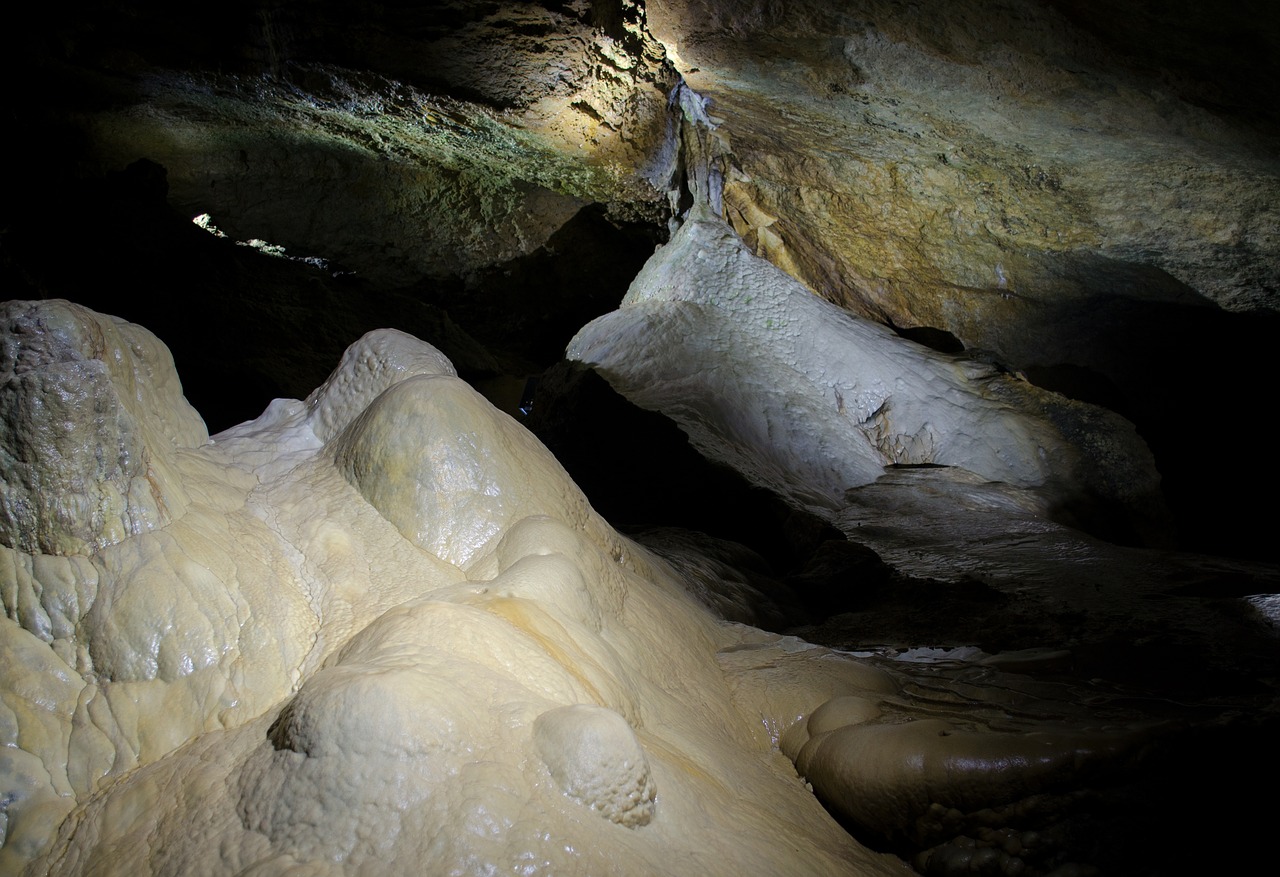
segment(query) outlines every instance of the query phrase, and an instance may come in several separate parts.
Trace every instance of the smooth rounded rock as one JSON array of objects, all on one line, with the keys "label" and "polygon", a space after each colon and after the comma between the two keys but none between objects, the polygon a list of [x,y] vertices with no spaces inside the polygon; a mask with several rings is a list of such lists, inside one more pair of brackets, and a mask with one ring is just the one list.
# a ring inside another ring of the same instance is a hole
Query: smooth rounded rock
[{"label": "smooth rounded rock", "polygon": [[631,828],[648,825],[654,816],[656,790],[647,760],[632,729],[619,714],[601,707],[579,704],[554,709],[540,715],[534,724],[534,737],[538,751],[555,781],[566,794],[615,823]]}]

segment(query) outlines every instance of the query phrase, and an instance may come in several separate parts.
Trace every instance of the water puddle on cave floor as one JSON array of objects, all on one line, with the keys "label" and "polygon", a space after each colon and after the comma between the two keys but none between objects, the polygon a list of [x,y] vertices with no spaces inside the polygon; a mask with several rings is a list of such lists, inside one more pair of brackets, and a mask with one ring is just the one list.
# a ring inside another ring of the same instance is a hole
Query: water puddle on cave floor
[{"label": "water puddle on cave floor", "polygon": [[[1150,686],[1079,675],[1070,648],[1034,648],[990,654],[973,645],[942,646],[865,643],[840,650],[897,678],[901,690],[885,698],[885,710],[913,720],[942,719],[958,729],[1017,735],[1065,729],[1124,734],[1140,728],[1138,745],[1104,769],[1081,760],[1079,773],[1022,799],[997,802],[971,813],[934,804],[907,837],[879,838],[842,819],[847,829],[864,844],[899,855],[923,874],[1087,875],[1151,875],[1232,872],[1232,860],[1248,861],[1252,840],[1264,836],[1263,816],[1239,800],[1240,783],[1276,777],[1266,753],[1280,726],[1280,710],[1270,686],[1237,685],[1222,691],[1171,684]],[[1186,656],[1169,656],[1173,674]]]}]

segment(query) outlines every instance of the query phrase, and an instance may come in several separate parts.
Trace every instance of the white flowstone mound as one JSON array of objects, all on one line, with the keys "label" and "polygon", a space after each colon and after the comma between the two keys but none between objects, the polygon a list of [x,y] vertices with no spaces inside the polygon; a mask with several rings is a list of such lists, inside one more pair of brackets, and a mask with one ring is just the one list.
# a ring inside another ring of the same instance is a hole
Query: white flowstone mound
[{"label": "white flowstone mound", "polygon": [[[378,395],[332,444],[339,472],[413,544],[464,569],[516,520],[546,512],[580,530],[587,525],[590,506],[578,490],[547,493],[546,485],[566,478],[555,459],[532,435],[523,429],[511,430],[509,418],[491,406],[474,390],[455,377],[421,375],[402,380]],[[507,470],[494,465],[504,457],[521,463]]]},{"label": "white flowstone mound", "polygon": [[534,722],[534,737],[540,754],[556,782],[565,793],[617,824],[632,827],[648,825],[654,814],[656,792],[647,760],[634,732],[623,718],[610,710],[582,703],[548,710]]},{"label": "white flowstone mound", "polygon": [[[146,331],[65,303],[6,304],[0,393],[23,404],[4,410],[5,544],[0,549],[0,873],[121,875],[546,873],[575,874],[906,873],[899,861],[863,850],[834,824],[776,748],[758,713],[740,711],[715,656],[740,636],[701,610],[662,566],[601,521],[553,458],[528,433],[460,382],[436,350],[399,332],[372,332],[349,350],[337,372],[308,401],[276,400],[260,418],[209,439],[181,396],[164,347]],[[66,515],[82,496],[114,515]],[[139,501],[130,484],[145,475],[151,487]]]},{"label": "white flowstone mound", "polygon": [[1141,505],[1159,482],[1146,447],[1127,421],[1104,411],[1043,392],[974,361],[943,355],[903,340],[885,328],[839,310],[748,249],[730,227],[702,206],[646,264],[618,309],[591,322],[571,341],[566,356],[596,368],[627,400],[675,419],[703,455],[737,469],[753,482],[817,510],[831,511],[845,505],[845,490],[874,482],[889,464],[939,464],[967,469],[985,478],[1025,488],[1042,488],[1056,501],[1088,493],[1101,500]]},{"label": "white flowstone mound", "polygon": [[[861,848],[825,812],[777,745],[783,736],[824,796],[862,823],[891,830],[935,801],[968,803],[1035,789],[1036,771],[1023,781],[1008,766],[1042,741],[970,729],[921,762],[912,751],[937,748],[926,725],[911,721],[895,679],[824,649],[716,620],[688,594],[669,568],[608,527],[544,448],[460,381],[436,350],[402,333],[375,331],[353,345],[332,377],[306,401],[276,400],[260,418],[208,439],[181,396],[164,347],[146,331],[63,302],[7,304],[0,394],[24,403],[4,411],[4,497],[10,515],[0,558],[0,873],[36,875],[348,875],[540,873],[571,875],[908,874],[902,861]],[[101,498],[123,483],[138,453],[150,460],[148,497],[183,497],[182,508],[122,504],[120,519],[63,516],[78,495]],[[1048,752],[1080,746],[1076,737],[1048,734]],[[57,407],[75,389],[88,403]],[[870,780],[877,793],[865,802],[857,786]],[[31,487],[60,492],[29,503]],[[971,767],[949,779],[952,761]]]}]

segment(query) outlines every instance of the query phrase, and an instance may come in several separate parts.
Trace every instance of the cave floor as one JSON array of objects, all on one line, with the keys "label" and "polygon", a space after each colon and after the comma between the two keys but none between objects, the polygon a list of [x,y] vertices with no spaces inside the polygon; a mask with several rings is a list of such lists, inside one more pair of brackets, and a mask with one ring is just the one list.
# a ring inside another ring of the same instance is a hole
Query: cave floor
[{"label": "cave floor", "polygon": [[[1159,874],[1248,871],[1267,829],[1263,816],[1245,801],[1244,789],[1270,790],[1279,777],[1269,750],[1280,729],[1280,660],[1271,595],[1280,590],[1280,572],[1275,565],[1111,544],[1051,522],[1022,497],[1001,485],[968,483],[941,469],[895,470],[875,484],[850,493],[852,503],[839,515],[838,526],[854,542],[872,548],[895,573],[893,587],[872,589],[861,606],[787,632],[858,656],[904,678],[904,694],[916,709],[969,712],[975,724],[1013,729],[1064,722],[1151,729],[1149,740],[1122,769],[1008,807],[944,819],[931,836],[892,849],[928,874],[953,873],[956,859],[971,861],[964,849],[1003,848],[1012,833],[1042,845],[1039,852],[1024,850],[1028,874]],[[933,843],[949,853],[930,860],[920,850]]]}]

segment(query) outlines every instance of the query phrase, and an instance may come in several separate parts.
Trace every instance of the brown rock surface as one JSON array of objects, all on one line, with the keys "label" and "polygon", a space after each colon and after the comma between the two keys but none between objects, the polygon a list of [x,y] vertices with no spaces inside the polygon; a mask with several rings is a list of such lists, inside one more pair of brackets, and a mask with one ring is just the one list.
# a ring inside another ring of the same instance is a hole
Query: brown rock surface
[{"label": "brown rock surface", "polygon": [[944,339],[1066,395],[1107,405],[1133,419],[1154,451],[1186,543],[1216,550],[1245,550],[1265,539],[1204,451],[1203,435],[1187,425],[1188,406],[1248,412],[1275,370],[1264,351],[1274,334],[1280,239],[1280,182],[1273,98],[1258,91],[1275,77],[1276,13],[1253,6],[1222,14],[1202,33],[1215,58],[1232,36],[1258,50],[1207,77],[1193,9],[1155,11],[1144,4],[955,3],[927,11],[911,3],[728,3],[650,2],[649,24],[691,86],[707,97],[728,149],[724,213],[751,247],[826,298],[914,337]]},{"label": "brown rock surface", "polygon": [[629,2],[608,14],[579,4],[463,3],[412,5],[282,3],[177,13],[142,2],[122,10],[83,10],[82,18],[59,19],[26,50],[40,75],[76,92],[74,106],[34,99],[17,114],[24,123],[75,131],[56,152],[88,169],[118,169],[143,156],[167,167],[173,205],[190,216],[208,212],[230,236],[307,249],[386,282],[468,272],[533,252],[589,202],[607,202],[627,215],[652,211],[659,198],[642,172],[664,135],[665,95],[674,78],[659,46],[642,30],[643,10]]},{"label": "brown rock surface", "polygon": [[[711,157],[723,173],[723,213],[751,247],[831,301],[906,334],[996,363],[1045,388],[1109,407],[1133,421],[1153,451],[1186,546],[1258,554],[1269,538],[1216,468],[1220,459],[1254,459],[1249,420],[1274,368],[1266,352],[1275,334],[1280,180],[1274,100],[1276,13],[1251,3],[1207,19],[1185,2],[1157,12],[1139,3],[959,2],[931,12],[890,0],[850,4],[635,0],[511,3],[460,0],[439,4],[260,3],[176,12],[146,1],[58,14],[11,58],[38,87],[15,95],[13,150],[38,141],[9,210],[19,218],[34,206],[60,214],[40,235],[66,237],[87,205],[74,184],[146,157],[167,167],[171,203],[187,216],[207,211],[233,238],[266,240],[449,310],[494,356],[470,355],[469,378],[539,372],[583,322],[608,310],[690,189],[721,184],[701,168]],[[376,296],[368,287],[265,308],[284,333],[313,320],[326,352],[290,350],[289,363],[256,362],[246,380],[267,388],[305,357],[313,369],[282,392],[304,394],[358,330],[345,315]],[[15,255],[15,297],[62,296],[143,321],[91,292],[93,275],[51,281]],[[687,88],[668,100],[679,75],[708,101],[712,129],[680,120],[700,98]],[[1213,411],[1210,429],[1188,428],[1188,412]],[[1280,490],[1276,478],[1261,472],[1261,490]],[[49,189],[64,195],[57,209],[46,206]],[[112,227],[124,216],[93,217]]]},{"label": "brown rock surface", "polygon": [[725,186],[729,215],[744,236],[778,263],[789,263],[814,290],[853,309],[901,324],[948,327],[969,344],[1005,350],[1044,302],[1103,291],[1106,284],[1064,258],[1067,254],[1146,264],[1170,276],[1143,291],[1171,299],[1192,292],[1230,309],[1274,307],[1277,167],[1269,141],[1242,125],[1180,100],[1173,90],[1125,69],[1121,58],[1042,3],[956,4],[927,16],[902,3],[823,4],[659,3],[650,4],[650,23],[694,88],[710,98],[730,137],[739,174]]}]

